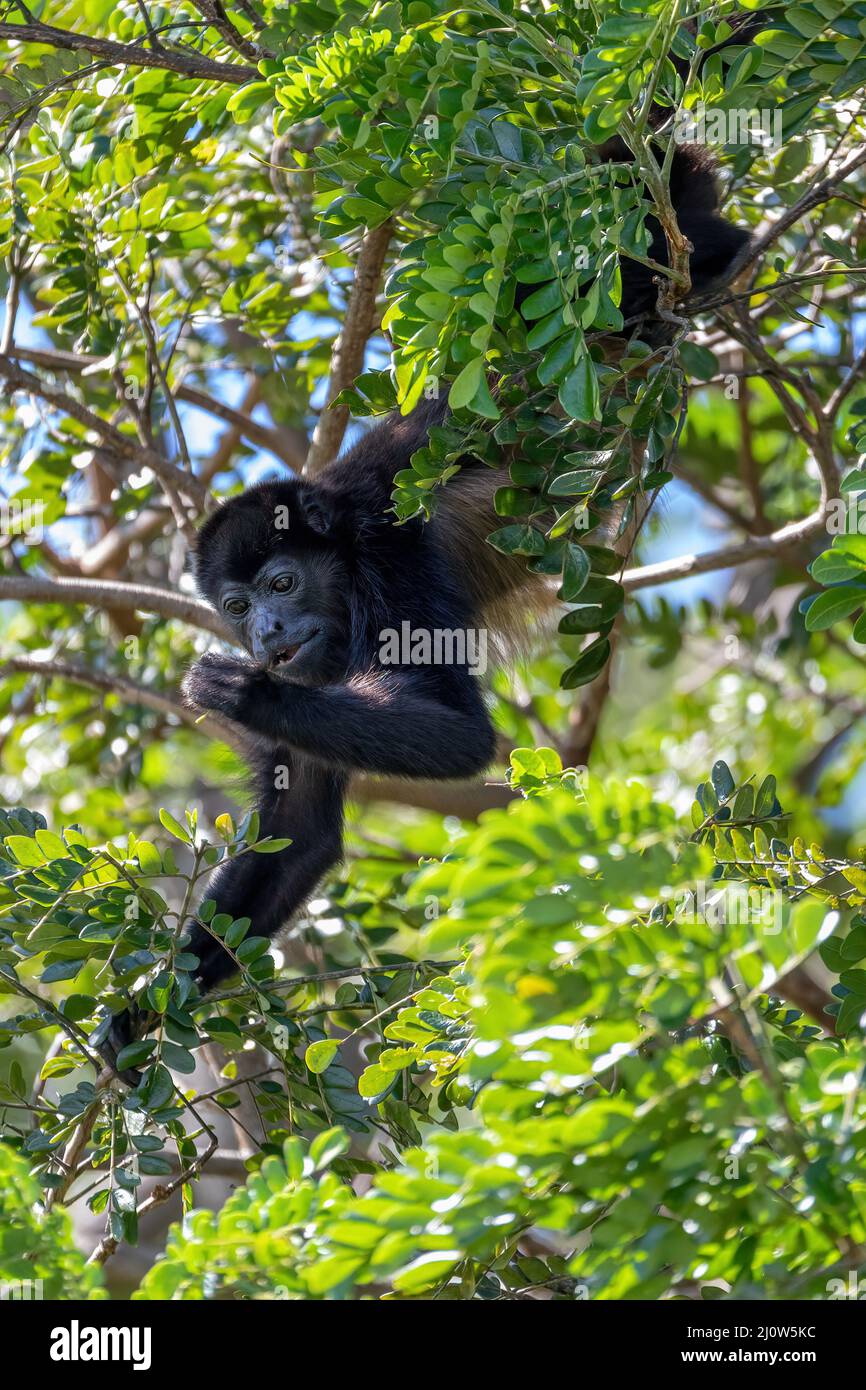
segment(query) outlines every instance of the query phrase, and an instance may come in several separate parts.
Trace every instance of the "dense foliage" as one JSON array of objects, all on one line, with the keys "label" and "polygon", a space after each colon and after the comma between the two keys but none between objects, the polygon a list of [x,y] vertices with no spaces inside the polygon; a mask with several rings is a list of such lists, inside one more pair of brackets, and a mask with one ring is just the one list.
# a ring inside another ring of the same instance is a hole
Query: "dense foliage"
[{"label": "dense foliage", "polygon": [[[138,1290],[139,1297],[818,1298],[864,1259],[866,895],[857,776],[864,750],[863,340],[866,4],[830,0],[776,7],[758,39],[719,50],[752,5],[687,6],[679,0],[440,4],[426,0],[152,4],[0,1],[0,230],[5,308],[0,340],[4,677],[0,708],[0,882],[0,1282],[42,1277],[52,1296],[92,1293],[139,1237],[140,1215],[179,1201],[185,1214]],[[315,472],[353,417],[409,408],[450,384],[453,415],[395,479],[394,522],[432,513],[465,451],[511,461],[490,544],[551,576],[569,610],[518,669],[491,677],[507,769],[479,788],[357,785],[348,861],[277,950],[207,899],[208,874],[225,858],[279,849],[233,802],[237,756],[185,710],[176,692],[185,665],[223,630],[183,573],[195,524],[215,502],[271,469]],[[715,114],[726,216],[756,232],[744,280],[683,313],[688,273],[667,189],[675,129]],[[622,264],[647,260],[649,215],[665,227],[671,268],[654,265],[667,335],[631,336],[620,311]],[[195,998],[180,931],[203,898],[201,915],[234,955],[240,976],[205,1004]],[[120,1059],[142,1077],[132,1089],[103,1068],[94,1049],[129,996],[156,1012],[161,1024]],[[238,1117],[237,1190],[213,1212],[201,1205],[201,1178],[226,1160],[221,1122]],[[104,1232],[87,1269],[75,1250],[64,1209],[91,1212]],[[599,162],[597,144],[618,133],[634,162]],[[779,139],[739,138],[737,120],[753,113]]]}]

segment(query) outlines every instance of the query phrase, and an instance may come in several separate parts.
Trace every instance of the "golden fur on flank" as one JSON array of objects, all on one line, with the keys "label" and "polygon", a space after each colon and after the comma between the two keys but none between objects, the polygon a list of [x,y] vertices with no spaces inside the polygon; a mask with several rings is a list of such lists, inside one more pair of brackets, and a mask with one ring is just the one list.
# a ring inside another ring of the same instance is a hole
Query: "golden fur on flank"
[{"label": "golden fur on flank", "polygon": [[437,543],[446,553],[458,556],[461,572],[466,576],[474,602],[476,622],[488,629],[502,659],[511,663],[527,653],[556,618],[559,606],[550,578],[530,571],[524,558],[505,556],[487,543],[488,536],[504,524],[495,511],[493,501],[496,489],[512,485],[507,467],[492,468],[477,464],[463,469],[443,486],[431,526]]}]

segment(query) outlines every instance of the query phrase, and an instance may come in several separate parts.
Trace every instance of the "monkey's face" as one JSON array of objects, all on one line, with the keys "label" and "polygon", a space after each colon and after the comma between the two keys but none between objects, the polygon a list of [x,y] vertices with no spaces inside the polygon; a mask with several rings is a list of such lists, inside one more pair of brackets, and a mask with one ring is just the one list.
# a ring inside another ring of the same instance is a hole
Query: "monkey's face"
[{"label": "monkey's face", "polygon": [[238,643],[248,651],[255,661],[277,678],[312,685],[324,684],[340,675],[347,658],[347,616],[341,595],[345,592],[338,560],[325,554],[293,554],[290,549],[274,553],[246,583],[228,578],[221,584],[217,602],[221,613],[236,631]]},{"label": "monkey's face", "polygon": [[317,686],[340,678],[345,672],[349,654],[350,628],[349,602],[350,582],[341,553],[342,528],[328,496],[312,485],[293,482],[263,483],[225,504],[202,528],[195,559],[199,588],[233,629],[237,643],[276,679]]}]

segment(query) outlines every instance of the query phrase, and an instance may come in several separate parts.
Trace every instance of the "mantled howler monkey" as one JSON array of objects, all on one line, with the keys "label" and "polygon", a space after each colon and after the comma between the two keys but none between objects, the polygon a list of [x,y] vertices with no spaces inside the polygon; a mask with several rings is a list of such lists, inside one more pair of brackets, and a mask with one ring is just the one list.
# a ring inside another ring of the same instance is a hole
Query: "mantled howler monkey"
[{"label": "mantled howler monkey", "polygon": [[[200,530],[194,563],[199,590],[229,622],[248,658],[209,652],[191,668],[183,684],[188,704],[235,720],[246,732],[262,836],[291,839],[291,846],[265,858],[246,854],[218,868],[207,890],[221,913],[250,917],[254,934],[272,938],[341,855],[343,804],[349,777],[356,772],[427,779],[468,777],[485,771],[494,757],[495,738],[479,681],[466,665],[382,664],[380,649],[384,629],[501,630],[519,614],[548,601],[544,581],[484,543],[498,523],[492,506],[495,489],[509,481],[507,468],[491,468],[471,459],[445,487],[434,520],[395,526],[388,514],[394,476],[425,441],[430,425],[445,418],[447,403],[429,401],[407,417],[390,416],[312,481],[293,479],[261,483],[221,506]],[[720,218],[713,170],[704,152],[683,146],[674,153],[671,188],[681,228],[693,243],[692,290],[701,295],[730,276],[749,237]],[[188,949],[199,959],[198,984],[205,993],[234,969],[231,958],[206,927],[196,922]],[[651,312],[657,293],[650,269],[624,261],[622,313],[626,320]],[[116,1049],[145,1023],[123,1015],[113,1021],[112,1044]],[[655,227],[651,255],[664,261],[664,237]]]}]

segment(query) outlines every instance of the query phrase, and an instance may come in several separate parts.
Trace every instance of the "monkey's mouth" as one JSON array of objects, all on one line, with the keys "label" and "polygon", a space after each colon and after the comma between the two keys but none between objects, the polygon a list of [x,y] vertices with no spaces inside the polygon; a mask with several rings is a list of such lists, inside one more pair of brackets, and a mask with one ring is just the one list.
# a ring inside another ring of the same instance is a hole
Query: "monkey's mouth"
[{"label": "monkey's mouth", "polygon": [[302,640],[274,653],[269,663],[269,669],[275,669],[292,663],[300,651],[318,635],[318,628]]},{"label": "monkey's mouth", "polygon": [[291,662],[305,643],[301,642],[290,646],[274,654],[270,664],[274,668]]}]

